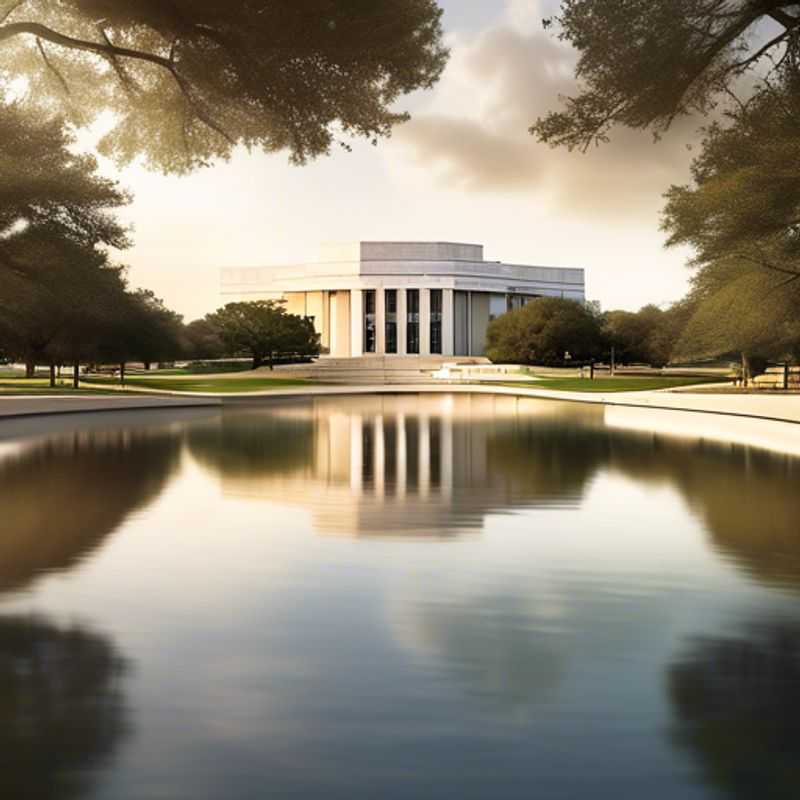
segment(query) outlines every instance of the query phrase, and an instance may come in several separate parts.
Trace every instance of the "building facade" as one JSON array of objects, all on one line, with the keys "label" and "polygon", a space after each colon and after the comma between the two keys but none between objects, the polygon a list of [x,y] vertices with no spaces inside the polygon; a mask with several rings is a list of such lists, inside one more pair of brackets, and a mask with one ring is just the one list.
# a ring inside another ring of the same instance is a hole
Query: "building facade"
[{"label": "building facade", "polygon": [[222,271],[223,302],[271,299],[285,299],[287,312],[312,318],[325,352],[337,357],[388,356],[480,356],[485,353],[487,328],[492,319],[535,298],[546,296],[562,297],[582,302],[586,299],[584,270],[507,264],[484,260],[482,245],[420,242],[361,242],[356,244],[327,247],[317,263],[265,268],[229,268]]}]

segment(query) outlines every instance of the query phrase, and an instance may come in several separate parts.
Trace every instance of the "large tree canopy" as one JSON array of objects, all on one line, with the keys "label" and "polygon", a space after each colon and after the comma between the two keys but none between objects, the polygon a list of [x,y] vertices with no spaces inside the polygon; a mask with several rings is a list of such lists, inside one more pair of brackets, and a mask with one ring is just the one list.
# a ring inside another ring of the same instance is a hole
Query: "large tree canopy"
[{"label": "large tree canopy", "polygon": [[305,356],[318,355],[320,350],[320,340],[310,319],[287,313],[284,307],[285,301],[264,300],[260,301],[229,303],[212,314],[207,315],[206,319],[216,331],[231,355],[247,354],[253,358],[253,369],[258,369],[266,362],[272,370],[276,356],[291,354]]},{"label": "large tree canopy", "polygon": [[715,357],[725,354],[741,353],[745,364],[752,358],[784,360],[788,357],[800,355],[800,320],[796,311],[800,305],[800,282],[787,286],[779,274],[763,270],[745,260],[725,259],[705,266],[695,275],[690,295],[693,311],[675,347],[675,357],[680,360],[691,360]]},{"label": "large tree canopy", "polygon": [[670,232],[669,244],[690,244],[696,252],[695,263],[701,266],[730,256],[785,276],[786,283],[800,279],[800,75],[792,68],[783,68],[776,83],[768,82],[762,90],[730,115],[729,125],[713,124],[708,128],[702,151],[693,164],[693,186],[673,187],[668,193],[663,227]]},{"label": "large tree canopy", "polygon": [[538,120],[531,131],[550,144],[585,148],[594,142],[606,140],[611,127],[618,123],[632,128],[664,130],[679,115],[695,112],[705,113],[749,71],[759,65],[777,69],[781,60],[797,63],[800,52],[800,3],[781,0],[564,0],[558,17],[559,37],[580,51],[576,74],[583,88],[577,96],[565,99],[565,108]]},{"label": "large tree canopy", "polygon": [[590,308],[579,302],[555,297],[542,297],[529,302],[525,306],[502,315],[490,323],[487,332],[487,355],[492,361],[517,363],[562,364],[567,356],[576,361],[587,360],[599,354],[602,340],[600,321]]},{"label": "large tree canopy", "polygon": [[78,155],[73,151],[74,139],[59,119],[42,122],[16,104],[0,105],[0,252],[4,241],[21,223],[37,227],[45,227],[74,242],[91,246],[101,244],[122,248],[127,245],[126,232],[109,211],[129,202],[130,197],[113,182],[97,175],[97,161],[91,155]]},{"label": "large tree canopy", "polygon": [[227,157],[236,143],[272,151],[287,149],[296,163],[328,152],[339,132],[371,138],[385,136],[405,115],[394,108],[395,101],[404,94],[433,85],[440,75],[448,55],[442,44],[441,12],[434,0],[298,0],[292,2],[185,0],[0,0],[0,92],[22,76],[28,83],[27,100],[49,110],[55,102],[76,124],[85,125],[103,111],[113,111],[114,126],[101,142],[101,150],[123,164],[144,152],[151,166],[176,173],[189,170],[215,157]]}]

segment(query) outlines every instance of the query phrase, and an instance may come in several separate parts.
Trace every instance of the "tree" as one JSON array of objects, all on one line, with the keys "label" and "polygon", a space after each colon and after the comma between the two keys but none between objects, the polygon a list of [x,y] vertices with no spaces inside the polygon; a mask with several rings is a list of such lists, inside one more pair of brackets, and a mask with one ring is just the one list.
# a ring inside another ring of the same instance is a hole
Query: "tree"
[{"label": "tree", "polygon": [[101,142],[101,151],[123,164],[144,153],[150,165],[168,172],[186,172],[216,157],[228,157],[236,145],[288,151],[297,164],[329,151],[338,132],[375,139],[389,134],[393,126],[407,117],[393,108],[400,96],[432,86],[441,74],[448,54],[442,44],[441,11],[434,0],[302,0],[272,3],[245,0],[223,3],[213,0],[30,0],[6,0],[0,17],[0,87],[22,76],[28,83],[27,101],[47,111],[55,104],[78,126],[85,126],[105,110],[113,114],[114,126]]},{"label": "tree", "polygon": [[769,83],[748,102],[729,114],[727,127],[717,123],[708,127],[700,156],[693,162],[693,186],[672,187],[668,193],[663,226],[670,234],[669,245],[689,244],[695,250],[694,265],[701,266],[723,259],[734,258],[775,273],[787,285],[800,279],[800,75],[793,69],[781,69],[778,84]]},{"label": "tree", "polygon": [[98,249],[73,241],[51,227],[36,225],[0,243],[0,322],[0,338],[9,352],[26,363],[28,376],[32,376],[35,362],[50,364],[72,363],[88,353],[112,307],[111,296],[125,291],[120,269],[111,266],[107,253]]},{"label": "tree", "polygon": [[[611,127],[618,124],[637,129],[666,130],[678,116],[694,113],[707,114],[722,97],[730,97],[733,90],[740,90],[745,74],[766,64],[796,65],[800,49],[800,17],[797,3],[778,0],[628,0],[563,0],[559,16],[545,21],[546,27],[557,24],[559,38],[575,47],[580,53],[575,75],[583,85],[578,96],[565,99],[565,109],[540,118],[531,129],[542,141],[571,148],[586,148],[593,143],[607,141]],[[753,90],[756,95],[765,89],[763,84],[756,83]]]},{"label": "tree", "polygon": [[688,312],[684,309],[685,303],[679,302],[665,310],[653,305],[646,305],[637,312],[614,310],[607,312],[603,315],[603,334],[607,348],[614,348],[615,359],[617,363],[626,364],[637,362],[649,364],[656,367],[662,367],[670,362],[674,347],[688,319]]},{"label": "tree", "polygon": [[272,370],[276,356],[284,354],[319,355],[319,335],[315,332],[313,324],[309,319],[288,314],[283,307],[283,301],[262,301],[230,303],[213,314],[206,316],[207,320],[217,331],[231,354],[247,353],[253,360],[253,369],[257,369],[267,362]]},{"label": "tree", "polygon": [[650,329],[639,313],[621,310],[608,311],[604,316],[603,327],[603,334],[608,347],[613,348],[616,362],[622,364],[628,364],[636,362],[650,362],[650,356],[647,346],[647,339],[650,333]]},{"label": "tree", "polygon": [[0,105],[0,265],[3,242],[28,225],[46,227],[75,242],[94,246],[100,244],[121,249],[129,244],[125,230],[109,211],[129,203],[131,197],[119,188],[118,184],[97,174],[97,161],[91,156],[74,154],[75,138],[60,119],[42,122],[33,114],[17,105]]},{"label": "tree", "polygon": [[563,364],[567,352],[574,361],[584,361],[595,357],[601,350],[602,334],[597,316],[579,302],[559,298],[539,298],[519,308],[502,315],[490,323],[487,334],[487,355],[493,362],[504,361],[518,363]]},{"label": "tree", "polygon": [[[564,0],[557,22],[560,36],[580,51],[576,74],[583,84],[577,97],[567,98],[565,109],[541,117],[530,130],[550,145],[585,149],[592,144],[607,141],[613,125],[663,132],[679,115],[716,113],[716,119],[704,129],[702,148],[692,167],[693,184],[669,189],[663,223],[670,245],[689,245],[694,248],[693,266],[713,276],[729,276],[732,282],[694,292],[690,302],[699,304],[678,348],[684,354],[714,353],[727,346],[742,352],[746,378],[748,351],[785,347],[785,329],[800,324],[800,308],[788,309],[800,271],[800,4],[773,0]],[[776,300],[784,305],[776,316],[772,305]],[[686,337],[693,335],[701,338],[692,346]],[[749,273],[747,265],[765,274]],[[764,332],[776,338],[767,343]]]},{"label": "tree", "polygon": [[184,326],[183,335],[183,350],[185,357],[195,360],[210,359],[219,359],[225,356],[225,345],[220,337],[218,329],[207,319],[197,319]]},{"label": "tree", "polygon": [[746,384],[754,372],[754,360],[765,366],[768,359],[785,359],[800,350],[800,321],[797,310],[800,306],[800,286],[796,283],[789,287],[782,287],[782,278],[744,261],[729,260],[716,262],[703,268],[695,277],[691,294],[694,304],[694,310],[676,347],[676,357],[686,359],[710,358],[733,353],[740,354],[742,362],[742,378]]},{"label": "tree", "polygon": [[124,382],[126,362],[134,360],[143,362],[147,370],[156,361],[177,358],[183,351],[183,330],[182,317],[170,309],[150,290],[139,289],[133,292],[126,292],[120,297],[119,309],[114,313],[109,333],[101,347],[100,355],[103,361],[112,361],[120,365],[120,380]]}]

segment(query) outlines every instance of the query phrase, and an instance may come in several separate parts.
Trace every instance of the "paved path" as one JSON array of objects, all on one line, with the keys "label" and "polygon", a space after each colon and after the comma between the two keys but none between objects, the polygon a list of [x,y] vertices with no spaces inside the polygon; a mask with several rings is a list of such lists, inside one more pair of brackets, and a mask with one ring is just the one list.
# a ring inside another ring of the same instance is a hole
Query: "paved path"
[{"label": "paved path", "polygon": [[180,408],[218,406],[222,403],[218,398],[200,397],[150,396],[91,396],[79,397],[54,395],[50,396],[38,395],[24,396],[17,395],[9,397],[0,397],[0,419],[7,418],[55,414],[164,408]]},{"label": "paved path", "polygon": [[255,393],[187,396],[152,390],[146,395],[65,397],[61,396],[0,397],[0,420],[84,412],[213,407],[291,398],[412,394],[476,394],[538,398],[604,405],[606,424],[613,428],[630,429],[747,445],[800,456],[800,396],[780,395],[741,395],[672,391],[605,393],[563,392],[525,387],[505,387],[493,385],[380,385],[291,387]]},{"label": "paved path", "polygon": [[239,401],[246,399],[384,394],[440,393],[470,393],[528,397],[625,407],[654,408],[715,414],[800,423],[800,395],[741,395],[677,391],[673,390],[597,393],[557,391],[524,386],[516,387],[470,384],[411,384],[407,385],[310,386],[283,388],[250,393],[216,395],[206,394],[193,396]]}]

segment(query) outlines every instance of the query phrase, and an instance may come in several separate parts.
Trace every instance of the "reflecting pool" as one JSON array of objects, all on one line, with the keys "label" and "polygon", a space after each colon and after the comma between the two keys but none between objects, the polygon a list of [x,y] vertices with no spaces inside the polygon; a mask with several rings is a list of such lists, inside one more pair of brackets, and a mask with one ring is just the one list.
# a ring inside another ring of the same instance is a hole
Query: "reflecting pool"
[{"label": "reflecting pool", "polygon": [[438,395],[300,400],[182,411],[100,414],[0,426],[0,798],[155,798],[767,798],[800,798],[800,458],[707,439],[701,429],[677,434],[657,413],[508,397]]}]

